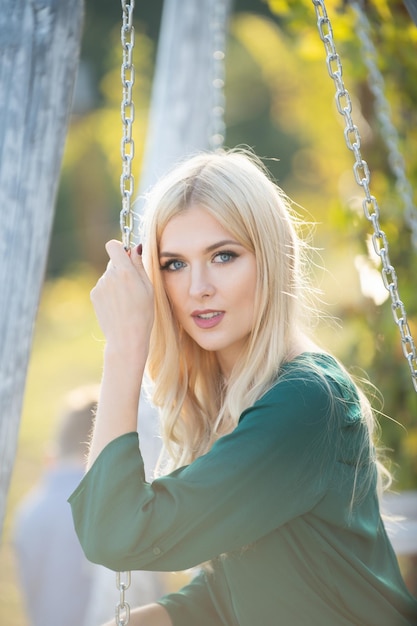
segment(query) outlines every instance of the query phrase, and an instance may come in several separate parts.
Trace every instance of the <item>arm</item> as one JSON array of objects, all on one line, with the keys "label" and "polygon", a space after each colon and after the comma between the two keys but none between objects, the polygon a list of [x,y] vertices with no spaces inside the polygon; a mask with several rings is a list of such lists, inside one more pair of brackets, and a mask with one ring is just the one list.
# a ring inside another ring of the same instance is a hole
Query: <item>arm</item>
[{"label": "arm", "polygon": [[127,254],[121,243],[113,240],[106,245],[110,260],[106,270],[91,293],[91,297],[99,323],[106,338],[102,381],[93,436],[91,442],[88,465],[92,464],[104,447],[112,440],[128,432],[136,431],[140,389],[149,346],[149,339],[153,321],[153,295],[152,288],[142,264],[141,256],[136,249]]},{"label": "arm", "polygon": [[337,470],[335,447],[340,425],[336,416],[330,413],[329,392],[312,376],[301,381],[296,376],[280,383],[243,413],[239,424],[233,432],[219,439],[208,453],[192,463],[148,484],[145,480],[136,434],[130,433],[112,442],[101,454],[70,499],[77,531],[88,558],[115,570],[144,569],[168,571],[185,569],[254,542],[294,518],[312,510],[324,495]]},{"label": "arm", "polygon": [[235,624],[235,617],[231,612],[233,604],[230,599],[229,585],[226,580],[223,569],[213,562],[209,570],[203,569],[186,585],[179,591],[165,595],[158,601],[168,612],[174,625],[183,626],[222,626],[226,624]]},{"label": "arm", "polygon": [[[130,614],[129,626],[174,626],[168,613],[164,607],[158,604],[151,604],[133,610]],[[114,619],[104,625],[102,626],[114,626]]]},{"label": "arm", "polygon": [[131,626],[173,626],[173,623],[168,613],[164,607],[156,603],[143,607],[141,607],[132,611],[130,620]]},{"label": "arm", "polygon": [[[190,582],[177,592],[166,594],[156,603],[150,604],[133,610],[130,614],[129,626],[197,626],[218,626],[234,622],[234,618],[230,613],[230,604],[228,586],[224,578],[224,574],[215,566],[210,572],[200,571]],[[113,622],[108,622],[103,626],[113,626]]]}]

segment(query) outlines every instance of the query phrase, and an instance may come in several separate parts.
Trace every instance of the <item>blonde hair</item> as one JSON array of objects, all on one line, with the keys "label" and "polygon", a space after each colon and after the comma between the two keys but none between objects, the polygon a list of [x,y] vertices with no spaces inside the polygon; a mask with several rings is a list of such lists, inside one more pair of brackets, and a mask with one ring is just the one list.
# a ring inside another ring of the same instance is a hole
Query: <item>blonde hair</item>
[{"label": "blonde hair", "polygon": [[[153,401],[161,410],[164,442],[176,466],[188,463],[208,450],[216,439],[234,428],[242,411],[260,398],[276,379],[281,364],[289,359],[295,336],[300,330],[302,293],[306,293],[301,270],[301,246],[296,230],[297,220],[285,195],[271,180],[261,162],[251,152],[235,151],[199,154],[178,165],[154,187],[147,199],[144,223],[144,263],[154,286],[156,313],[148,361],[148,373],[154,384]],[[255,254],[257,265],[257,290],[255,306],[255,323],[244,353],[225,384],[214,354],[204,351],[180,328],[173,316],[161,277],[158,248],[163,230],[171,218],[193,205],[203,207],[244,246]]]},{"label": "blonde hair", "polygon": [[[300,223],[289,200],[281,189],[274,183],[260,160],[248,151],[234,150],[199,154],[179,164],[153,188],[147,199],[143,225],[144,263],[154,287],[156,311],[147,366],[149,377],[153,384],[152,402],[160,408],[164,446],[172,460],[169,469],[186,465],[209,450],[217,439],[235,428],[243,410],[252,405],[276,382],[282,365],[293,358],[294,345],[307,342],[308,322],[311,318],[311,304],[304,299],[311,291],[306,276],[305,241],[298,234]],[[159,258],[159,244],[163,232],[170,219],[193,206],[203,207],[245,247],[256,255],[257,271],[254,324],[245,349],[226,382],[223,378],[215,354],[203,350],[184,332],[174,317],[162,281]],[[371,453],[374,419],[364,395],[360,395],[369,438],[368,459]]]}]

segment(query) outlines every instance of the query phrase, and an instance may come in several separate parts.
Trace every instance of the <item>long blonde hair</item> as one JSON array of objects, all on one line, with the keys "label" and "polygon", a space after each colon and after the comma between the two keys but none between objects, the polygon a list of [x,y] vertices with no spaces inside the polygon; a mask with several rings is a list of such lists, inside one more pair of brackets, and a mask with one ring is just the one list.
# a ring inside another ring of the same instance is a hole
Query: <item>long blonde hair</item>
[{"label": "long blonde hair", "polygon": [[[307,293],[302,275],[301,244],[296,231],[297,219],[285,194],[271,180],[261,162],[251,152],[234,150],[220,153],[205,153],[197,155],[178,165],[153,188],[146,202],[143,234],[144,242],[144,263],[154,287],[156,312],[148,361],[148,374],[154,385],[153,401],[161,410],[164,442],[176,466],[187,464],[208,450],[217,438],[235,428],[242,411],[260,398],[276,379],[280,367],[290,356],[295,336],[300,333],[302,295]],[[226,384],[222,377],[215,355],[200,348],[179,326],[174,318],[162,282],[159,259],[159,244],[163,230],[171,218],[193,205],[202,206],[244,246],[255,254],[257,265],[257,292],[255,306],[255,323],[243,354]]]},{"label": "long blonde hair", "polygon": [[[311,304],[305,297],[311,292],[304,253],[306,247],[304,239],[298,236],[300,222],[284,192],[273,182],[260,160],[248,151],[234,150],[218,153],[205,153],[197,155],[179,164],[154,187],[147,199],[144,220],[144,263],[154,287],[156,308],[147,367],[149,377],[153,384],[153,403],[160,408],[163,441],[171,461],[169,469],[186,465],[209,450],[217,439],[235,428],[242,412],[262,396],[276,381],[282,364],[292,359],[294,346],[307,340],[312,311]],[[256,255],[257,273],[254,324],[245,349],[227,381],[223,379],[215,354],[203,350],[184,332],[174,317],[162,281],[159,257],[159,244],[163,231],[170,219],[192,206],[203,207],[244,246]],[[362,452],[370,458],[374,425],[373,413],[364,395],[359,393],[369,437],[369,449]]]}]

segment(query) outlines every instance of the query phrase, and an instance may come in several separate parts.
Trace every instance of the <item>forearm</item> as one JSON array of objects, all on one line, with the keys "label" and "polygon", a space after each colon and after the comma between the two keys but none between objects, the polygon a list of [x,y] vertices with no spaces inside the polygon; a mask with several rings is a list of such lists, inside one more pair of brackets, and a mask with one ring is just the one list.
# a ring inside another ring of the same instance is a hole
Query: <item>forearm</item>
[{"label": "forearm", "polygon": [[[129,626],[173,626],[173,623],[166,609],[160,605],[155,603],[132,610],[130,614]],[[114,620],[105,624],[104,626],[114,626]]]},{"label": "forearm", "polygon": [[115,350],[106,345],[101,387],[88,461],[88,468],[92,465],[99,454],[110,441],[124,434],[137,430],[137,420],[139,397],[145,362],[145,358],[140,356],[136,350]]},{"label": "forearm", "polygon": [[153,323],[153,290],[142,264],[140,248],[128,255],[120,242],[112,240],[105,245],[110,258],[106,270],[91,292],[91,298],[100,325],[107,342],[105,350],[102,383],[88,462],[89,468],[105,446],[117,437],[137,429],[138,405],[143,374],[149,347],[149,339]]}]

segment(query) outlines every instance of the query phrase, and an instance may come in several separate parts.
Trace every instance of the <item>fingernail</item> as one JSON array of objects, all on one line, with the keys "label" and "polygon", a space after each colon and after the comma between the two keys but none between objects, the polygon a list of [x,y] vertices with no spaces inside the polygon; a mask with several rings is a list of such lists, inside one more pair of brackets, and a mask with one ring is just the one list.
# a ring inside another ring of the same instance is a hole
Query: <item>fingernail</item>
[{"label": "fingernail", "polygon": [[139,245],[138,243],[137,249],[136,247],[137,253],[140,256],[142,256],[142,253],[143,247],[141,242]]}]

